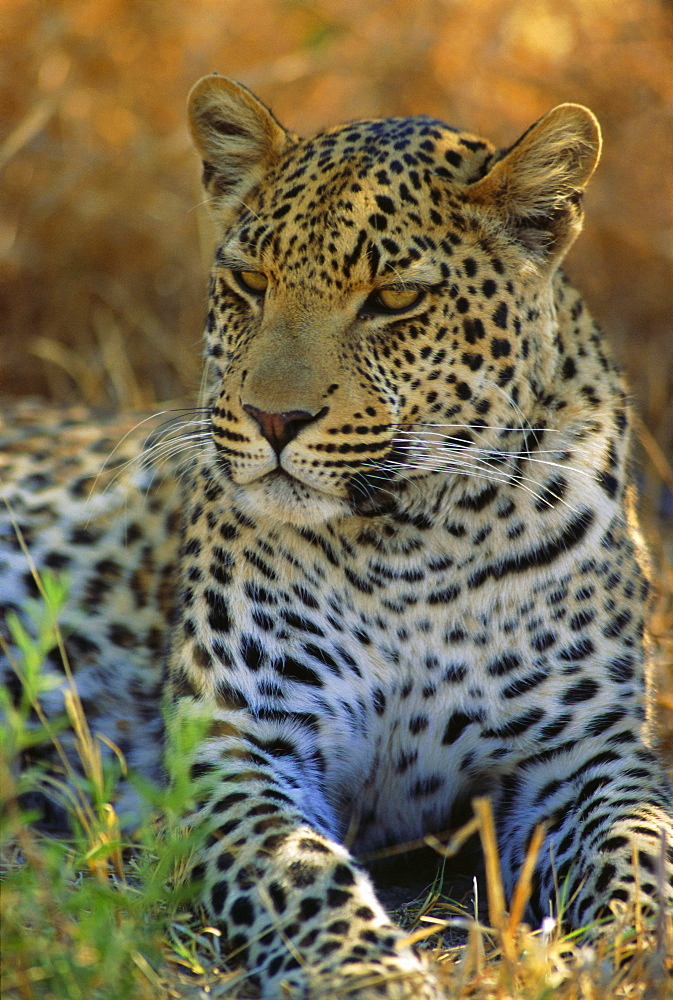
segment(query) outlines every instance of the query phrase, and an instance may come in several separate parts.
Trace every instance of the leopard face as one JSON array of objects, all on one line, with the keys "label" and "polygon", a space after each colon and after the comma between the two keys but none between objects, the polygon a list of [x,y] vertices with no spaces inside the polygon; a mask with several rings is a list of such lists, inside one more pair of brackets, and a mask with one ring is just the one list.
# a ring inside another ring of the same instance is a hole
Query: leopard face
[{"label": "leopard face", "polygon": [[[258,129],[270,131],[263,184],[254,184],[254,169],[246,190],[227,180],[228,164],[213,167],[217,118],[209,102],[228,93],[225,82],[212,78],[209,92],[196,90],[192,98],[192,127],[206,164],[204,177],[214,200],[219,236],[207,321],[207,405],[212,415],[213,474],[235,482],[238,501],[254,515],[276,516],[281,521],[313,524],[354,513],[372,513],[391,503],[409,510],[424,506],[428,490],[445,489],[447,469],[480,475],[480,462],[519,447],[555,361],[552,273],[578,228],[579,209],[571,202],[555,217],[536,220],[534,198],[510,188],[515,164],[499,164],[492,145],[427,118],[359,122],[301,141],[287,134],[262,110]],[[579,193],[597,159],[598,134],[594,119],[570,105],[530,139],[527,170],[543,169],[534,159],[575,126],[576,147],[565,164]]]}]

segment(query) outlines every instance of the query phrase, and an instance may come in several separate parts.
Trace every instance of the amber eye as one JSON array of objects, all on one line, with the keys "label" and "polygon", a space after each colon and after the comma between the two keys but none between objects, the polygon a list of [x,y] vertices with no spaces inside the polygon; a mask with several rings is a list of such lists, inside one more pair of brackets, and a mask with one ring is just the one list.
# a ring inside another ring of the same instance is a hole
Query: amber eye
[{"label": "amber eye", "polygon": [[422,297],[423,291],[416,287],[407,287],[399,285],[381,288],[374,293],[368,301],[368,306],[372,307],[381,312],[401,312],[414,306]]},{"label": "amber eye", "polygon": [[263,273],[250,270],[241,270],[234,272],[237,281],[244,289],[259,295],[266,291],[268,284],[268,279]]}]

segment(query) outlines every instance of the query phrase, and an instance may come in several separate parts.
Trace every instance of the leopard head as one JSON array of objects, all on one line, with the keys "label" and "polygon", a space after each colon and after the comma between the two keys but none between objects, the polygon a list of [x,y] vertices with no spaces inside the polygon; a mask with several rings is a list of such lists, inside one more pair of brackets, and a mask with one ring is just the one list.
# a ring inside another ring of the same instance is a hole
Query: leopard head
[{"label": "leopard head", "polygon": [[592,112],[573,103],[559,106],[533,125],[511,148],[498,152],[490,143],[426,117],[369,120],[340,126],[304,140],[285,130],[262,103],[244,87],[217,75],[199,81],[189,97],[189,119],[217,237],[207,323],[204,403],[212,426],[212,475],[234,487],[239,502],[257,514],[306,525],[418,502],[455,479],[470,447],[497,449],[506,428],[507,444],[530,416],[556,368],[552,275],[580,229],[582,193],[600,155],[600,131]]}]

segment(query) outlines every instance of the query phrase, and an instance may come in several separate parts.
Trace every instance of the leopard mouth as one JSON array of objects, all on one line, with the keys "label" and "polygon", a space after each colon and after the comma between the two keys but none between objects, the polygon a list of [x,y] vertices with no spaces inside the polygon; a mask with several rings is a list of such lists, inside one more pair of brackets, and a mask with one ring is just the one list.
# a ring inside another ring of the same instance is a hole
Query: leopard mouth
[{"label": "leopard mouth", "polygon": [[[218,465],[230,484],[234,485],[237,502],[257,513],[270,513],[280,520],[301,523],[301,518],[307,518],[306,523],[315,523],[335,517],[352,516],[374,517],[398,509],[400,488],[403,484],[394,473],[386,467],[386,461],[357,471],[340,481],[340,489],[325,489],[323,483],[319,484],[287,470],[280,464],[251,480],[237,485],[229,462],[220,455]],[[397,449],[393,446],[387,457],[397,463],[402,459],[404,448]]]},{"label": "leopard mouth", "polygon": [[280,465],[260,478],[258,482],[275,490],[284,490],[304,500],[309,496],[331,502],[338,501],[347,505],[350,513],[362,516],[373,517],[397,509],[397,500],[400,489],[400,481],[388,466],[388,459],[394,465],[400,465],[406,452],[406,448],[404,444],[398,448],[393,445],[383,463],[369,466],[353,473],[341,483],[342,488],[339,492],[325,489],[292,473]]},{"label": "leopard mouth", "polygon": [[279,466],[250,483],[236,487],[234,500],[251,514],[257,517],[268,517],[279,522],[303,526],[314,525],[351,514],[352,510],[346,500],[304,482]]}]

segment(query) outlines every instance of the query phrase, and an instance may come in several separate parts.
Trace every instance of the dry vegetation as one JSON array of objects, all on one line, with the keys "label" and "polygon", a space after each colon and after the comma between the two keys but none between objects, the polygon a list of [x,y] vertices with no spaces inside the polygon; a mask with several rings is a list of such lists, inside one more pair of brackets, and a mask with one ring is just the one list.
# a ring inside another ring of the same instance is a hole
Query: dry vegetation
[{"label": "dry vegetation", "polygon": [[[196,78],[215,69],[249,84],[296,131],[307,132],[339,120],[370,115],[426,112],[506,144],[554,104],[566,100],[588,104],[604,128],[604,158],[588,195],[586,230],[568,260],[568,270],[585,292],[629,372],[642,421],[640,459],[644,511],[658,566],[659,596],[653,627],[660,639],[662,737],[673,757],[673,476],[670,463],[673,428],[673,320],[672,271],[673,25],[669,0],[235,0],[0,0],[0,94],[4,136],[0,141],[0,392],[117,408],[141,408],[192,394],[198,382],[199,350],[209,239],[184,117],[185,96]],[[596,997],[671,995],[645,968],[656,960],[656,942],[641,942],[640,957],[625,981],[614,956],[600,962],[578,947],[513,935],[488,937],[473,929],[466,950],[442,953],[453,996]],[[211,973],[185,992],[228,989]],[[147,995],[162,996],[165,983]]]}]

